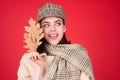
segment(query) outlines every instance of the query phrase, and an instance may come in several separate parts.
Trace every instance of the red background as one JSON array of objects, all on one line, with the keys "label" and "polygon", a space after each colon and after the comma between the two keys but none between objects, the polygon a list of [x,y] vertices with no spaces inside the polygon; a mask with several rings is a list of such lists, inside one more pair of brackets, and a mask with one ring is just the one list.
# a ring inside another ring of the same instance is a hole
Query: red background
[{"label": "red background", "polygon": [[67,35],[68,39],[72,41],[72,43],[78,43],[84,45],[84,46],[88,51],[90,57],[92,61],[94,73],[96,80],[119,80],[120,78],[120,68],[119,70],[120,64],[119,60],[120,52],[120,46],[119,48],[120,42],[120,16],[119,1],[113,0],[99,0],[95,1],[77,0],[1,0],[0,3],[0,32],[1,37],[0,40],[0,64],[0,80],[16,80],[17,78],[17,72],[19,64],[20,59],[24,52],[27,50],[23,48],[24,43],[23,42],[24,25],[28,25],[28,21],[30,17],[33,17],[35,20],[37,16],[38,7],[39,8],[42,6],[47,2],[51,2],[53,3],[62,5],[67,15],[67,19],[66,23],[67,27]]}]

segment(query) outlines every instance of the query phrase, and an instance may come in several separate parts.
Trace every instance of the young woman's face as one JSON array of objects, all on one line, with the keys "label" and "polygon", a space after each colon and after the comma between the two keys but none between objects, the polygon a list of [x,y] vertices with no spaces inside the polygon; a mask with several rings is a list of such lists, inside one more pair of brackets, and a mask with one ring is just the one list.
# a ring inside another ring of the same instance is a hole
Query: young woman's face
[{"label": "young woman's face", "polygon": [[64,24],[63,25],[63,20],[61,18],[55,17],[48,17],[44,19],[43,19],[41,23],[41,25],[43,28],[43,30],[45,34],[45,38],[49,44],[54,45],[58,44],[61,40],[63,37],[64,33],[66,30],[66,28]]}]

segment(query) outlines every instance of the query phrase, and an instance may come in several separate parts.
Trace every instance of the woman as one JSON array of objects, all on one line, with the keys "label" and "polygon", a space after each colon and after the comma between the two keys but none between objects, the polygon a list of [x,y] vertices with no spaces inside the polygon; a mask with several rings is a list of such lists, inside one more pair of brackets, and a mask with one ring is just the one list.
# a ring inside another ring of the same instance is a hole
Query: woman
[{"label": "woman", "polygon": [[[40,8],[40,9],[38,13],[38,21],[43,29],[44,35],[45,35],[43,39],[42,40],[41,39],[42,43],[37,49],[37,52],[31,52],[24,54],[21,60],[20,65],[18,71],[18,80],[94,80],[94,78],[92,70],[91,63],[86,51],[81,45],[75,44],[70,44],[70,42],[66,40],[65,33],[66,29],[65,22],[65,14],[61,6],[49,3]],[[47,55],[47,59],[44,61],[40,56],[43,55]]]}]

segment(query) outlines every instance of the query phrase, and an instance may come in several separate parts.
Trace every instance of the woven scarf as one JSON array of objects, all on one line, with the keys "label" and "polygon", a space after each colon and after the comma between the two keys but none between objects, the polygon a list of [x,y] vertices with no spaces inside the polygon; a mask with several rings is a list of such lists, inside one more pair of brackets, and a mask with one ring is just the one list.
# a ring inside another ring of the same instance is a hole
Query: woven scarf
[{"label": "woven scarf", "polygon": [[46,45],[46,48],[48,52],[53,54],[56,55],[50,67],[48,72],[45,77],[45,80],[80,80],[80,75],[81,71],[82,71],[88,74],[90,78],[90,80],[94,80],[94,76],[93,74],[91,62],[86,50],[81,45],[75,44],[61,44],[53,46],[51,45]]}]

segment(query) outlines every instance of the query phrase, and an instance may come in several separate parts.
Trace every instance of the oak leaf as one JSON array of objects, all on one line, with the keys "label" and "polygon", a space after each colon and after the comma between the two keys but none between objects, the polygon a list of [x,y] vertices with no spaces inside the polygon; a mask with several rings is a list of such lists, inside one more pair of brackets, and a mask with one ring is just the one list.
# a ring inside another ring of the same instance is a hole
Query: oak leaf
[{"label": "oak leaf", "polygon": [[24,34],[24,42],[27,44],[23,47],[30,49],[27,51],[37,51],[37,47],[40,45],[41,45],[42,42],[40,41],[44,36],[44,34],[42,28],[40,28],[40,24],[38,23],[35,22],[37,21],[34,21],[31,17],[29,21],[29,26],[26,26],[24,27],[26,32]]}]

